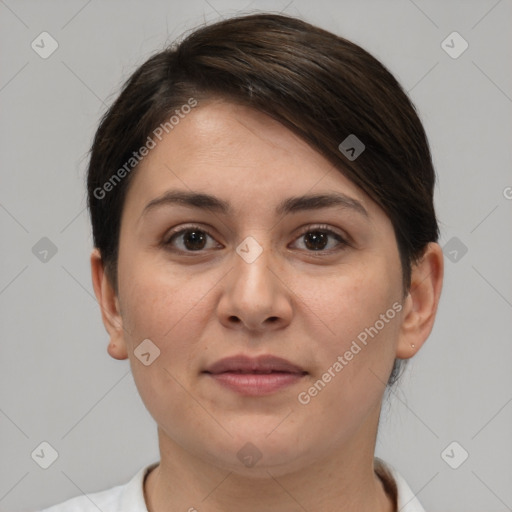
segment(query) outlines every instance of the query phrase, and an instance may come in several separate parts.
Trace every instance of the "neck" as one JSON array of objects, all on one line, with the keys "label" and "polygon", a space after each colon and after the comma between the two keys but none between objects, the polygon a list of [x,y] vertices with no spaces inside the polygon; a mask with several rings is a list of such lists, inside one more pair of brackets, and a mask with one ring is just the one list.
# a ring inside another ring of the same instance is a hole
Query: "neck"
[{"label": "neck", "polygon": [[227,469],[221,469],[210,461],[198,457],[184,449],[159,430],[161,462],[148,476],[144,485],[148,512],[217,512],[240,509],[246,512],[295,512],[307,510],[321,510],[325,512],[396,512],[392,497],[387,495],[383,483],[376,473],[374,466],[374,455],[376,432],[376,421],[372,441],[368,442],[370,432],[363,428],[356,433],[355,438],[335,452],[319,458],[307,465],[302,464],[293,469],[278,467],[260,467],[258,471],[248,472],[244,474]]}]

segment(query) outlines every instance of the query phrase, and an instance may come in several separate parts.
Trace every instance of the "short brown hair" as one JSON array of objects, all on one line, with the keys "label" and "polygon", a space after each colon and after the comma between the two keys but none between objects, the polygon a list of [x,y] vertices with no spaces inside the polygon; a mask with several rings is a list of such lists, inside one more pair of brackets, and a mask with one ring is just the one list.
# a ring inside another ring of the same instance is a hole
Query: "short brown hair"
[{"label": "short brown hair", "polygon": [[[386,212],[393,225],[402,265],[404,297],[410,288],[411,268],[422,256],[428,243],[438,241],[439,232],[433,201],[435,175],[426,134],[414,106],[396,79],[380,62],[361,47],[343,38],[294,17],[278,14],[259,13],[230,18],[196,29],[181,41],[154,55],[138,68],[126,82],[118,98],[103,116],[92,145],[87,183],[94,244],[100,251],[109,279],[117,291],[117,266],[120,226],[125,196],[136,168],[117,183],[108,194],[98,194],[106,182],[132,157],[133,151],[143,146],[154,129],[168,119],[170,114],[193,97],[201,104],[201,100],[219,97],[254,108],[272,117],[294,132],[333,164],[338,170],[370,196]],[[366,147],[355,161],[339,150],[339,144],[350,135],[355,135]],[[396,360],[388,385],[392,385],[398,378],[402,361]]]}]

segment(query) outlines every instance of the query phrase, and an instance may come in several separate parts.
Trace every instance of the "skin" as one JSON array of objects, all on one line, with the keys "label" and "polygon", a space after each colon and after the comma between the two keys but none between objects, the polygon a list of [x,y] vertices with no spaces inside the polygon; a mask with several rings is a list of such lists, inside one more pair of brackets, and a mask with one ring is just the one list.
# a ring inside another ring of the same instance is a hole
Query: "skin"
[{"label": "skin", "polygon": [[[96,248],[91,255],[92,280],[109,338],[108,354],[117,359],[129,358],[136,385],[149,412],[157,422],[161,460],[145,481],[144,491],[149,512],[242,510],[247,511],[393,511],[392,505],[372,467],[381,404],[394,359],[414,357],[432,330],[444,276],[442,251],[438,244],[430,243],[421,262],[413,267],[411,292],[403,298],[399,253],[391,222],[382,209],[307,144],[265,114],[218,99],[200,104],[166,135],[140,164],[128,191],[122,215],[118,269],[118,295],[114,291]],[[245,397],[225,388],[201,372],[216,360],[239,353],[252,355],[271,354],[286,358],[308,372],[301,381],[267,396]],[[403,308],[306,406],[298,402],[298,393],[308,390],[349,347],[357,335],[373,324],[397,301]],[[273,208],[290,196],[337,191],[361,202],[368,214],[368,218],[352,209],[338,207],[276,215]],[[210,193],[232,204],[232,216],[180,205],[156,207],[142,215],[145,205],[170,189]],[[343,245],[332,234],[316,252],[301,229],[310,233],[322,224],[351,242]],[[166,246],[171,230],[184,228],[196,225],[209,234],[198,252],[185,232]],[[250,264],[237,254],[236,247],[249,235],[263,248],[259,257]],[[160,349],[160,356],[146,367],[133,352],[148,337]],[[248,441],[256,446],[263,457],[252,467],[245,467],[236,454]]]}]

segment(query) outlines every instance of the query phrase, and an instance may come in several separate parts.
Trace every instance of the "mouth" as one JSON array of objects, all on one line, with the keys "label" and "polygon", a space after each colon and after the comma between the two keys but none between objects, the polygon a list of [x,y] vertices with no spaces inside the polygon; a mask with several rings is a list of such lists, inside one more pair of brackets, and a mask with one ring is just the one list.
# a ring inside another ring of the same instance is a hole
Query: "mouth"
[{"label": "mouth", "polygon": [[202,373],[211,378],[225,388],[243,395],[250,396],[268,395],[300,381],[308,372],[296,365],[282,358],[266,355],[255,358],[251,358],[242,354],[237,356],[229,357],[218,361],[206,369]]}]

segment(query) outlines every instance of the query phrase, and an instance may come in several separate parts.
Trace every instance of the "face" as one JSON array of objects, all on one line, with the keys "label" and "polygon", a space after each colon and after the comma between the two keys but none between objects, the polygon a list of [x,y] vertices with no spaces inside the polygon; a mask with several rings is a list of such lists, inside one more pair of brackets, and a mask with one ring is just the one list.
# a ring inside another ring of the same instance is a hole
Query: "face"
[{"label": "face", "polygon": [[[129,357],[136,385],[146,406],[166,441],[222,468],[244,472],[241,456],[262,454],[258,467],[292,468],[350,446],[358,436],[376,427],[382,396],[395,358],[403,312],[401,266],[391,220],[371,199],[314,150],[279,123],[256,111],[219,100],[200,104],[166,135],[140,164],[127,193],[122,217],[118,266],[118,301],[123,329],[116,340]],[[302,370],[300,374],[281,373],[263,376],[215,376],[204,371],[222,358],[244,354],[252,358],[267,354],[282,358]],[[171,201],[170,191],[213,195],[226,206],[226,211]],[[339,201],[294,201],[300,196],[337,194]]]}]

